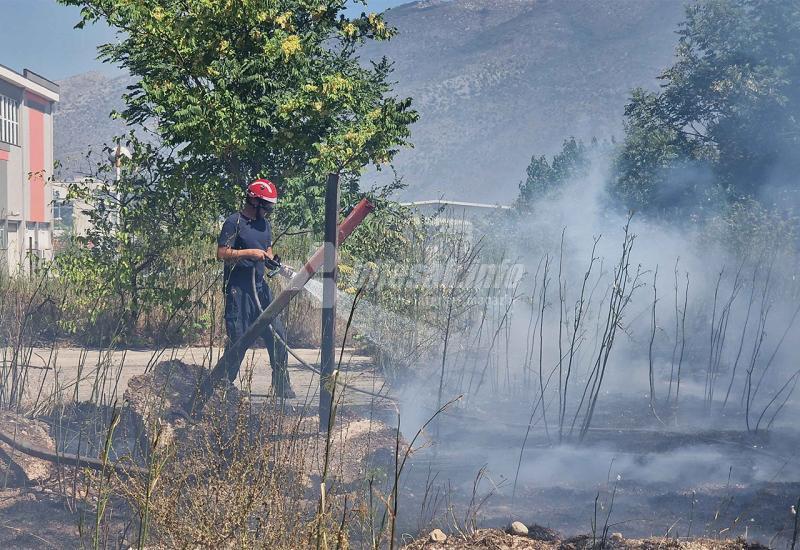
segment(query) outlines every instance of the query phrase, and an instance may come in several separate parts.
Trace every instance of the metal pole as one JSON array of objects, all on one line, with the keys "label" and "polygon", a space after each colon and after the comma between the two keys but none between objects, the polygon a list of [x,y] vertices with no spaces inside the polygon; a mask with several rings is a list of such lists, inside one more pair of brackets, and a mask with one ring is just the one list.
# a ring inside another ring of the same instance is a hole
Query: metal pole
[{"label": "metal pole", "polygon": [[329,174],[326,182],[324,232],[323,298],[321,320],[322,325],[321,340],[321,374],[320,378],[319,427],[321,432],[328,432],[330,425],[333,399],[332,392],[332,379],[335,363],[336,288],[337,268],[337,254],[338,244],[337,225],[339,205],[339,174]]}]

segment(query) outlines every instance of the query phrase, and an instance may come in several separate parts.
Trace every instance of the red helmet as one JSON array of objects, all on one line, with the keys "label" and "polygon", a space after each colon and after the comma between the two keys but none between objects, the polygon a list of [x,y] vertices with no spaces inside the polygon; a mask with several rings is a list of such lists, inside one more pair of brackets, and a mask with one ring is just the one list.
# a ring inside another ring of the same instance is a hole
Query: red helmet
[{"label": "red helmet", "polygon": [[248,185],[247,194],[248,198],[253,198],[263,200],[274,204],[277,203],[278,194],[275,184],[266,179],[257,179]]}]

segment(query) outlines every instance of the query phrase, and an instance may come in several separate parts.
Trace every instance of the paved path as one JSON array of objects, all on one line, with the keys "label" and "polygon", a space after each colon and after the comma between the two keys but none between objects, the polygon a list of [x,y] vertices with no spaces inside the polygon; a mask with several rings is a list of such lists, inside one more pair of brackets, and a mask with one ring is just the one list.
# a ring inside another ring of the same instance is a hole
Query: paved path
[{"label": "paved path", "polygon": [[[215,363],[223,351],[219,348],[182,347],[162,350],[122,350],[110,352],[106,350],[89,350],[77,348],[36,348],[24,351],[21,363],[29,364],[26,396],[30,403],[54,395],[62,401],[96,400],[106,404],[113,402],[114,398],[121,400],[130,378],[142,374],[158,362],[176,358],[190,364],[198,364],[208,368]],[[372,365],[372,359],[346,347],[342,360],[340,379],[349,385],[368,391],[385,393],[382,377]],[[266,349],[254,349],[249,352],[242,366],[239,383],[245,383],[244,377],[252,372],[251,391],[254,397],[265,396],[270,390],[272,376]],[[298,360],[289,356],[290,377],[299,402],[318,400],[319,379],[315,374],[303,368]],[[319,350],[313,349],[292,350],[307,363],[319,368]],[[345,389],[346,402],[352,404],[370,403],[372,397]],[[10,362],[11,350],[6,349],[0,361]]]}]

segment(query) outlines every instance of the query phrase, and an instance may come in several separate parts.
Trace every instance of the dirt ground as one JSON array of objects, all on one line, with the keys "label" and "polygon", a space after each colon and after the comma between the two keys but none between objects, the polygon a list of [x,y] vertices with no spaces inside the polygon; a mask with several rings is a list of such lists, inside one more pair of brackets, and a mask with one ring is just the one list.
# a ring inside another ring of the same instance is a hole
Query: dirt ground
[{"label": "dirt ground", "polygon": [[[57,423],[48,415],[34,422],[14,415],[0,415],[0,428],[6,433],[38,446],[54,450],[56,438],[61,452],[75,452],[76,442],[81,455],[98,456],[97,442],[92,446],[89,424],[109,411],[114,400],[121,403],[130,380],[153,370],[159,362],[175,359],[206,367],[219,357],[221,349],[183,348],[168,350],[124,350],[110,353],[96,350],[62,348],[57,350],[35,349],[26,360],[30,365],[26,404],[57,405],[62,415],[71,415],[71,422],[61,417]],[[92,496],[86,497],[85,478],[71,467],[58,466],[27,456],[0,442],[0,548],[77,548],[84,544],[93,545],[87,534],[91,533],[95,516]],[[362,393],[346,390],[334,441],[337,448],[344,442],[360,456],[345,457],[342,453],[334,453],[334,469],[341,483],[353,483],[362,473],[359,465],[365,453],[376,445],[394,445],[394,431],[367,418],[359,411],[374,399]],[[314,415],[319,387],[319,377],[300,366],[297,358],[289,357],[290,375],[297,397],[288,401],[287,408],[305,414],[300,430],[308,433],[306,449],[317,454],[324,441],[318,430],[319,419]],[[241,370],[239,384],[250,388],[245,393],[250,401],[266,400],[271,388],[271,372],[266,350],[256,349],[249,353]],[[342,357],[340,379],[350,386],[370,391],[381,391],[384,381],[371,366],[370,358],[359,355],[352,349],[345,349]],[[121,548],[122,540],[113,540],[130,529],[129,512],[122,503],[111,501],[112,525],[99,547]],[[303,361],[318,366],[318,350],[294,350]],[[320,467],[316,460],[309,460],[312,475]],[[94,439],[102,439],[103,425],[99,427]],[[56,397],[47,404],[43,398],[48,395]]]},{"label": "dirt ground", "polygon": [[[81,511],[68,495],[60,494],[59,487],[31,487],[0,490],[0,548],[31,550],[46,548],[78,548],[81,540],[79,524],[82,514],[89,522],[94,515],[89,511]],[[600,541],[588,535],[556,540],[539,540],[531,536],[517,536],[495,529],[480,529],[471,535],[451,535],[443,542],[433,542],[424,534],[416,541],[400,547],[409,550],[581,550],[600,547]],[[627,539],[615,533],[609,536],[603,548],[633,550],[756,550],[768,547],[738,539],[734,540],[648,538],[644,539]],[[116,543],[122,542],[109,540],[109,547],[119,547]],[[535,526],[530,526],[532,534]],[[120,528],[125,529],[120,521]]]},{"label": "dirt ground", "polygon": [[64,497],[51,488],[38,486],[27,488],[8,488],[0,491],[0,547],[11,549],[74,548],[78,543],[78,516],[69,510]]},{"label": "dirt ground", "polygon": [[[5,477],[8,486],[0,491],[0,549],[78,548],[84,546],[91,547],[97,500],[92,490],[88,490],[84,472],[68,466],[60,466],[29,457],[4,445],[0,449],[0,484]],[[376,449],[395,448],[396,430],[378,420],[365,416],[357,409],[341,413],[331,439],[329,482],[341,492],[364,484],[366,458]],[[318,430],[319,418],[314,414],[301,417],[288,417],[293,432],[292,436],[306,452],[305,467],[298,478],[305,486],[312,503],[319,484],[326,439]],[[100,548],[128,548],[135,525],[135,516],[124,502],[112,498],[107,504],[111,509],[111,521],[104,533]],[[13,432],[16,421],[12,415],[3,415],[0,419],[0,428],[5,432]],[[31,475],[36,474],[37,478],[26,476],[19,464],[23,464]],[[41,476],[41,470],[48,470],[49,475]],[[30,433],[31,427],[27,426],[25,431]]]},{"label": "dirt ground", "polygon": [[[796,429],[780,427],[768,433],[747,433],[733,420],[730,425],[717,418],[705,425],[681,420],[677,426],[650,426],[647,397],[637,400],[628,395],[623,400],[609,395],[598,407],[597,429],[591,430],[583,442],[558,444],[538,425],[527,436],[518,401],[505,404],[498,399],[451,410],[441,417],[438,437],[430,449],[418,454],[407,466],[404,475],[406,507],[417,512],[404,518],[403,530],[409,533],[428,532],[431,527],[452,528],[453,518],[445,527],[436,517],[452,503],[465,503],[488,496],[478,513],[478,527],[502,528],[512,519],[547,525],[569,538],[590,531],[593,517],[603,523],[608,514],[611,528],[634,540],[663,536],[744,538],[777,548],[789,548],[794,519],[790,511],[800,496],[800,468],[796,460],[800,434]],[[694,409],[687,398],[685,412],[703,418],[701,401]],[[464,524],[465,504],[455,512],[455,519]],[[485,472],[476,493],[474,489],[478,471]],[[527,443],[521,459],[523,440]]]},{"label": "dirt ground", "polygon": [[[0,490],[0,548],[27,549],[56,548],[78,548],[82,542],[92,544],[85,533],[90,532],[95,510],[82,499],[83,482],[68,469],[63,469],[61,474],[34,482],[22,482],[21,486]],[[402,547],[411,550],[478,549],[514,550],[519,549],[542,550],[581,550],[593,547],[592,536],[562,538],[548,529],[529,525],[531,536],[515,536],[496,529],[480,529],[470,536],[450,533],[445,542],[432,542],[425,533],[418,534],[418,539]],[[377,446],[387,447],[391,442],[391,432],[382,424],[376,433],[368,420],[353,414],[343,417],[334,441],[349,441],[348,449],[355,449],[355,455],[335,465],[340,485],[355,481],[363,474],[359,468],[365,449]],[[681,539],[650,538],[646,539],[626,538],[614,533],[609,535],[605,548],[622,549],[731,550],[766,547],[739,540]],[[125,547],[118,538],[126,531],[126,510],[119,507],[112,513],[118,518],[102,547]],[[310,416],[305,422],[310,433],[314,431],[312,424],[318,420]],[[540,540],[534,537],[543,535],[554,540]],[[319,438],[312,449],[323,443]]]}]

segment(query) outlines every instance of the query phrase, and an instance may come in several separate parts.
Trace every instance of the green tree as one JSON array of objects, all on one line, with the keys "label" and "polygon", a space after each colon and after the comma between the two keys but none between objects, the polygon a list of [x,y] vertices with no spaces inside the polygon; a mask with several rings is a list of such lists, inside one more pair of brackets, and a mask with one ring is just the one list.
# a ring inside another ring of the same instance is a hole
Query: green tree
[{"label": "green tree", "polygon": [[113,168],[106,163],[97,163],[92,179],[70,184],[67,199],[81,205],[89,223],[85,233],[73,237],[70,249],[56,257],[55,270],[76,290],[77,306],[84,314],[79,326],[63,328],[81,333],[94,343],[134,337],[142,314],[156,307],[172,320],[160,336],[167,340],[178,332],[185,319],[175,314],[192,306],[192,292],[202,283],[209,284],[203,277],[186,275],[207,272],[207,264],[212,261],[209,246],[203,246],[216,229],[209,221],[214,219],[213,199],[216,190],[211,186],[184,186],[191,163],[176,157],[171,150],[161,150],[152,144],[139,141],[132,132],[124,142],[133,150],[133,158],[124,163],[119,179],[113,173]]},{"label": "green tree", "polygon": [[258,176],[268,176],[277,183],[284,197],[278,213],[285,225],[311,225],[317,222],[325,173],[333,171],[342,172],[344,193],[356,192],[358,175],[364,166],[389,163],[399,147],[407,144],[410,124],[418,118],[408,99],[392,98],[388,76],[392,67],[385,59],[369,64],[361,63],[357,54],[359,45],[368,40],[386,40],[394,33],[376,13],[349,17],[344,12],[347,0],[58,0],[63,4],[81,6],[82,20],[77,26],[101,21],[118,30],[118,42],[99,46],[101,60],[119,65],[138,79],[125,96],[126,108],[119,114],[128,124],[150,127],[181,159],[191,159],[185,185],[205,185],[206,180],[215,182],[220,210],[230,208],[231,192]]},{"label": "green tree", "polygon": [[[118,41],[98,47],[101,59],[127,70],[136,79],[124,97],[126,108],[113,116],[121,117],[133,131],[122,140],[133,149],[134,158],[123,166],[121,178],[114,178],[106,164],[98,163],[93,186],[73,185],[69,196],[87,204],[91,227],[57,263],[59,273],[84,291],[87,333],[104,332],[104,338],[134,337],[143,315],[155,312],[171,321],[167,330],[178,330],[206,281],[185,274],[214,275],[203,263],[211,261],[210,239],[220,214],[238,206],[244,185],[259,176],[276,181],[282,194],[275,220],[279,230],[291,228],[319,229],[326,173],[341,172],[344,204],[351,203],[359,191],[359,175],[364,166],[386,164],[407,141],[410,125],[418,118],[408,99],[393,98],[388,78],[392,67],[385,59],[372,63],[361,62],[356,52],[364,41],[389,39],[394,33],[377,14],[348,17],[344,12],[346,0],[59,0],[62,4],[80,6],[82,18],[77,27],[101,21],[118,30]],[[115,320],[107,331],[92,330],[106,319]]]},{"label": "green tree", "polygon": [[549,162],[545,156],[533,156],[527,170],[527,179],[519,184],[520,191],[517,203],[522,208],[529,207],[538,199],[542,198],[559,189],[570,179],[586,174],[589,166],[587,147],[580,141],[571,138],[564,141],[561,151],[552,157]]},{"label": "green tree", "polygon": [[[663,215],[667,211],[684,208],[688,204],[705,204],[699,198],[709,187],[698,190],[698,183],[708,184],[708,174],[700,151],[695,141],[663,122],[653,111],[659,107],[657,95],[638,89],[633,92],[632,100],[626,112],[625,139],[614,161],[614,193],[624,201],[626,207],[636,210],[659,210]],[[701,172],[706,176],[700,180]]]},{"label": "green tree", "polygon": [[[630,206],[663,212],[679,196],[696,203],[716,194],[731,202],[759,196],[765,185],[800,168],[800,61],[800,4],[791,0],[700,0],[688,6],[685,20],[681,25],[675,63],[661,75],[662,89],[654,94],[636,89],[626,110],[626,140],[616,163],[615,189]],[[674,170],[683,175],[677,181],[684,189],[664,192],[663,188],[675,185]],[[686,176],[688,167],[699,168],[696,177]],[[705,183],[707,170],[713,174],[713,185]]]}]

